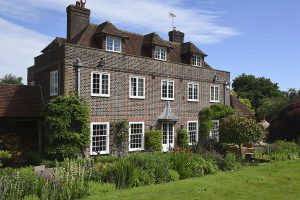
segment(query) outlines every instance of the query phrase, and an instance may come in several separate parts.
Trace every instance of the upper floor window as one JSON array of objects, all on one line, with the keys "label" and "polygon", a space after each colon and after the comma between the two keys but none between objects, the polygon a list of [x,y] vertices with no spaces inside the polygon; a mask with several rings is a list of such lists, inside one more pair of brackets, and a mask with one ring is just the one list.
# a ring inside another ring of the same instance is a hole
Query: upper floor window
[{"label": "upper floor window", "polygon": [[96,96],[109,97],[110,95],[110,74],[105,72],[92,72],[91,77],[91,94],[92,96]]},{"label": "upper floor window", "polygon": [[106,50],[109,51],[117,52],[121,53],[121,47],[122,41],[121,43],[121,38],[114,37],[108,36],[106,38]]},{"label": "upper floor window", "polygon": [[58,70],[54,70],[56,71],[51,71],[50,74],[50,96],[53,96],[58,95]]},{"label": "upper floor window", "polygon": [[167,48],[159,46],[155,46],[154,57],[156,59],[166,61],[167,55]]},{"label": "upper floor window", "polygon": [[129,122],[129,151],[144,150],[144,122]]},{"label": "upper floor window", "polygon": [[187,124],[187,128],[189,139],[189,145],[191,145],[196,144],[196,143],[198,140],[198,121],[188,121]]},{"label": "upper floor window", "polygon": [[170,80],[162,80],[161,85],[161,98],[164,100],[174,100],[174,81]]},{"label": "upper floor window", "polygon": [[90,154],[92,155],[105,154],[109,153],[109,123],[107,122],[103,123],[91,123],[91,135]]},{"label": "upper floor window", "polygon": [[145,98],[145,78],[143,77],[135,76],[131,76],[130,79],[130,98]]},{"label": "upper floor window", "polygon": [[199,85],[195,83],[188,83],[188,101],[197,101],[199,100],[198,96],[199,96],[198,92],[199,88]]},{"label": "upper floor window", "polygon": [[192,58],[192,65],[195,66],[201,67],[201,57],[196,55],[193,55]]},{"label": "upper floor window", "polygon": [[212,120],[213,126],[213,127],[210,133],[210,137],[215,138],[217,141],[219,138],[219,120]]},{"label": "upper floor window", "polygon": [[210,94],[210,102],[219,102],[219,86],[213,85],[211,85]]}]

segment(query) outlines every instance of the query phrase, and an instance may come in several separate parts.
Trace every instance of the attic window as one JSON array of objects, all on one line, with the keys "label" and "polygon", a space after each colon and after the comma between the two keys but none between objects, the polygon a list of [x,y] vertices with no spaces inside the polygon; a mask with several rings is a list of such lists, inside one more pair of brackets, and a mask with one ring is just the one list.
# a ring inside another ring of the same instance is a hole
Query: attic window
[{"label": "attic window", "polygon": [[160,60],[166,61],[167,55],[167,49],[164,47],[159,46],[155,46],[154,57],[155,59]]},{"label": "attic window", "polygon": [[197,55],[193,55],[192,58],[192,65],[195,66],[201,67],[201,57]]},{"label": "attic window", "polygon": [[107,36],[106,39],[106,50],[108,51],[117,52],[121,53],[121,38],[114,37],[110,36]]}]

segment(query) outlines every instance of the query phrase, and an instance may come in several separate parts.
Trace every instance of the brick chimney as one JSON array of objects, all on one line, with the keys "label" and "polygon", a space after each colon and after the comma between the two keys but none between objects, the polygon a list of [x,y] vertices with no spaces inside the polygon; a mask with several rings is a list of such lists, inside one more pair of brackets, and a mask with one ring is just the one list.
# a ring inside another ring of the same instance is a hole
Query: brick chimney
[{"label": "brick chimney", "polygon": [[83,30],[89,25],[90,19],[90,10],[85,8],[85,2],[84,4],[82,0],[76,2],[76,5],[69,5],[66,10],[67,12],[67,40],[69,41],[73,39],[75,37]]},{"label": "brick chimney", "polygon": [[175,29],[173,30],[168,33],[169,37],[169,41],[179,43],[183,43],[184,41],[184,33],[176,30]]}]

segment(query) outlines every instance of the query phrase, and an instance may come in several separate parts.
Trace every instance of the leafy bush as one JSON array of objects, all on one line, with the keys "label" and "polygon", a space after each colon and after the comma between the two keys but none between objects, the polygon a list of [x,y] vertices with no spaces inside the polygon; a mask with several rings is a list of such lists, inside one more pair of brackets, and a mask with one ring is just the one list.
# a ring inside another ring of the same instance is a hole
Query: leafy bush
[{"label": "leafy bush", "polygon": [[62,160],[64,158],[73,158],[77,156],[86,146],[89,142],[89,129],[88,125],[89,119],[89,109],[86,103],[81,100],[77,95],[71,95],[69,96],[59,96],[51,100],[47,105],[44,110],[45,121],[50,125],[49,135],[50,137],[50,145],[48,153],[51,157]]},{"label": "leafy bush", "polygon": [[155,178],[154,173],[147,171],[142,170],[138,170],[138,179],[137,186],[141,186],[155,184]]},{"label": "leafy bush", "polygon": [[168,181],[176,181],[180,179],[180,177],[179,173],[175,170],[169,170],[168,173],[169,178]]},{"label": "leafy bush", "polygon": [[121,121],[117,121],[112,123],[112,127],[113,139],[117,153],[118,157],[120,158],[124,157],[125,152],[127,148],[128,144],[129,131],[128,122],[127,120],[123,120]]},{"label": "leafy bush", "polygon": [[43,155],[41,153],[34,151],[30,151],[25,154],[26,161],[27,159],[27,164],[34,165],[40,165],[42,163],[43,159]]},{"label": "leafy bush", "polygon": [[159,152],[162,151],[162,131],[160,130],[148,130],[150,131],[146,131],[145,138],[146,149],[149,151],[155,151]]},{"label": "leafy bush", "polygon": [[0,150],[0,168],[2,165],[2,161],[6,160],[11,158],[11,154],[7,151]]},{"label": "leafy bush", "polygon": [[107,163],[96,162],[93,167],[92,171],[92,175],[91,179],[94,181],[107,183],[105,182],[113,182],[112,173],[114,166],[115,163],[113,162],[114,163],[105,162]]},{"label": "leafy bush", "polygon": [[126,158],[125,159],[121,159],[116,162],[112,171],[112,175],[117,188],[127,188],[131,187],[136,186],[136,185],[138,181],[138,171],[135,166],[133,162],[130,159]]},{"label": "leafy bush", "polygon": [[232,115],[228,117],[223,119],[220,125],[219,134],[219,138],[220,142],[227,143],[231,143],[239,146],[240,150],[240,156],[241,158],[242,151],[241,147],[243,143],[253,143],[257,142],[262,138],[263,134],[263,128],[259,125],[257,124],[255,120],[246,118],[246,117],[236,115]]},{"label": "leafy bush", "polygon": [[176,170],[179,174],[181,179],[184,179],[192,176],[192,169],[190,165],[189,164],[189,156],[184,153],[179,151],[180,152],[176,152],[171,155],[170,160],[172,164],[172,169]]},{"label": "leafy bush", "polygon": [[100,156],[95,158],[95,162],[98,163],[98,162],[101,163],[112,163],[118,160],[118,157],[114,156]]},{"label": "leafy bush", "polygon": [[219,169],[224,171],[229,170],[236,170],[240,168],[241,167],[241,163],[237,160],[236,155],[232,153],[227,153],[225,156],[225,158],[221,158],[217,160],[218,167]]},{"label": "leafy bush", "polygon": [[178,147],[183,148],[187,148],[188,146],[189,141],[187,140],[189,140],[188,133],[186,129],[181,129],[181,128],[177,130],[177,141]]}]

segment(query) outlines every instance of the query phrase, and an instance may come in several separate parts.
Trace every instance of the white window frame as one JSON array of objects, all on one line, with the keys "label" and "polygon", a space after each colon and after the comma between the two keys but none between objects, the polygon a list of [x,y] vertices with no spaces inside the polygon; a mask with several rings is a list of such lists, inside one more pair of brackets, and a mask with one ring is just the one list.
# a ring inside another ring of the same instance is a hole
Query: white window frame
[{"label": "white window frame", "polygon": [[[102,97],[110,97],[110,73],[106,72],[93,71],[92,73],[91,71],[91,96]],[[94,74],[98,74],[100,75],[99,86],[99,95],[98,93],[94,93],[93,90],[93,76]],[[108,75],[108,94],[103,94],[102,87],[102,76],[104,75]]]},{"label": "white window frame", "polygon": [[[164,100],[174,100],[175,92],[175,84],[174,80],[170,80],[164,79],[165,80],[161,80],[161,99]],[[163,82],[166,81],[167,83],[167,97],[164,97],[163,96]],[[168,97],[169,96],[169,83],[172,82],[173,84],[173,97],[171,98]]]},{"label": "white window frame", "polygon": [[[122,39],[118,37],[108,36],[106,36],[106,51],[121,53],[122,51]],[[112,39],[112,49],[108,49],[108,39]],[[120,48],[119,50],[115,50],[115,45],[116,41],[120,42]]]},{"label": "white window frame", "polygon": [[202,67],[202,57],[199,55],[195,55],[195,53],[192,57],[192,66]]},{"label": "white window frame", "polygon": [[[194,82],[189,82],[187,87],[187,91],[188,101],[197,102],[199,101],[199,84]],[[189,86],[192,85],[192,99],[190,99],[189,90]],[[197,90],[197,95],[195,99],[195,92],[194,90],[195,86]]]},{"label": "white window frame", "polygon": [[[90,127],[90,155],[108,154],[110,153],[109,144],[110,129],[109,122],[91,122]],[[92,140],[93,142],[93,125],[106,125],[106,132],[107,130],[106,139],[106,151],[102,151],[98,152],[93,151]]]},{"label": "white window frame", "polygon": [[[219,128],[215,128],[215,126],[213,126],[212,130],[211,130],[209,135],[210,135],[211,138],[216,138],[214,139],[219,140],[219,133],[220,121],[218,120],[212,120],[212,123],[216,123],[215,122],[219,125],[216,126]],[[217,131],[217,134],[216,134],[212,132]]]},{"label": "white window frame", "polygon": [[[211,85],[210,88],[210,95],[209,99],[210,97],[210,102],[220,102],[220,87],[217,85]],[[216,88],[218,88],[218,92],[216,94]],[[214,88],[213,90],[213,94],[212,93],[212,88]],[[212,94],[213,96],[213,97],[212,99]],[[219,98],[216,98],[217,97]]]},{"label": "white window frame", "polygon": [[[167,48],[165,47],[159,46],[155,46],[154,53],[154,57],[156,60],[160,60],[165,61],[167,60]],[[163,51],[164,53],[164,58],[163,55]]]},{"label": "white window frame", "polygon": [[[145,77],[141,76],[137,76],[133,75],[129,77],[129,98],[141,99],[145,99]],[[137,82],[136,89],[136,95],[132,95],[131,79],[136,79],[136,84]],[[143,96],[139,96],[139,81],[137,80],[142,79],[143,81]]]},{"label": "white window frame", "polygon": [[[145,142],[145,129],[144,122],[129,122],[129,136],[128,140],[129,139],[128,143],[129,151],[140,151],[144,150]],[[141,143],[141,147],[139,148],[131,148],[131,125],[133,124],[142,124],[142,132]]]},{"label": "white window frame", "polygon": [[53,70],[55,71],[51,71],[50,74],[50,79],[49,84],[50,82],[49,86],[50,84],[50,96],[54,96],[58,95],[58,91],[59,87],[57,86],[59,86],[58,81],[59,83],[58,78],[59,78],[58,75],[58,70]]},{"label": "white window frame", "polygon": [[198,127],[198,121],[187,121],[187,128],[189,140],[189,145],[193,145],[195,143],[190,142],[190,135],[189,124],[192,123],[196,123],[196,131],[195,129],[196,133],[196,138],[195,139],[197,144],[198,140],[198,138],[199,132],[198,134],[198,129],[199,125]]}]

